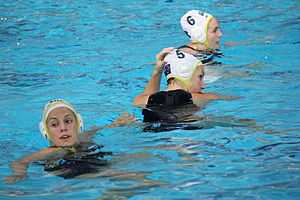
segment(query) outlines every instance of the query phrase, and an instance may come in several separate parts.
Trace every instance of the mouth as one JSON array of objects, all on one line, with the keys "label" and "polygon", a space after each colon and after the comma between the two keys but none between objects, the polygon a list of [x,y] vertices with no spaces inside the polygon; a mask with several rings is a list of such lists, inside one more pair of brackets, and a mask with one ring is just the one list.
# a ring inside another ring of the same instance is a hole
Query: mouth
[{"label": "mouth", "polygon": [[66,135],[62,135],[62,136],[58,138],[64,140],[70,138],[72,136]]}]

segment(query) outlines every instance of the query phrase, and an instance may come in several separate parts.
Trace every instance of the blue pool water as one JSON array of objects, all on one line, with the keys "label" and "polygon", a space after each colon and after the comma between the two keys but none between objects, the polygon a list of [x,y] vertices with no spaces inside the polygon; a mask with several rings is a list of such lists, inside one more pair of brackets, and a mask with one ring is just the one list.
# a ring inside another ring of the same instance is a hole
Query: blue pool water
[{"label": "blue pool water", "polygon": [[[0,0],[0,172],[1,176],[0,189],[0,199],[219,199],[300,199],[300,66],[300,2],[296,0],[279,1],[255,0],[239,1],[233,0],[187,1],[168,0],[154,1],[150,0],[138,1],[72,1],[68,0],[56,1],[9,1]],[[163,47],[182,45],[187,42],[187,38],[180,29],[179,18],[189,9],[199,9],[210,12],[219,19],[223,31],[222,48],[225,56],[221,61],[225,64],[217,69],[222,78],[208,85],[206,91],[243,97],[234,101],[222,101],[210,103],[199,115],[212,116],[222,121],[230,119],[251,119],[264,128],[259,129],[229,125],[224,126],[218,125],[199,130],[180,130],[158,133],[144,133],[141,125],[102,130],[96,137],[94,141],[105,146],[105,150],[114,152],[117,156],[111,167],[96,176],[70,179],[66,180],[48,173],[39,165],[30,165],[27,179],[12,185],[5,184],[2,179],[10,174],[9,163],[12,161],[46,147],[47,143],[39,133],[38,127],[44,103],[53,98],[63,98],[73,103],[82,115],[87,129],[92,126],[108,124],[122,112],[134,113],[141,120],[140,111],[131,105],[132,100],[143,88],[152,71],[155,55]]]}]

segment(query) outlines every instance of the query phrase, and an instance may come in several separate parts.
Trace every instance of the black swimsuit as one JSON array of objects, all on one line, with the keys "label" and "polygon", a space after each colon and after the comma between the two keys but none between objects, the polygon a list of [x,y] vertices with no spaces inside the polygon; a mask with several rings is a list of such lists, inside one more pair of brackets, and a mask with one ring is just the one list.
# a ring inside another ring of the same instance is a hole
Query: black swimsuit
[{"label": "black swimsuit", "polygon": [[[195,112],[199,111],[199,107],[193,104],[192,95],[184,90],[174,90],[170,91],[161,91],[151,95],[148,100],[146,107],[141,111],[144,117],[143,122],[152,122],[145,125],[144,131],[158,132],[162,131],[175,130],[173,129],[183,128],[183,123],[191,122],[199,120],[193,117]],[[190,125],[189,127],[185,129],[191,129]]]},{"label": "black swimsuit", "polygon": [[104,147],[96,144],[88,143],[90,144],[82,144],[78,146],[74,147],[66,147],[65,150],[70,152],[67,155],[60,159],[56,160],[48,160],[43,163],[45,171],[54,172],[55,174],[64,178],[71,178],[87,173],[92,173],[96,172],[100,170],[102,166],[108,166],[108,161],[103,157],[112,155],[112,152],[104,152],[100,150]]}]

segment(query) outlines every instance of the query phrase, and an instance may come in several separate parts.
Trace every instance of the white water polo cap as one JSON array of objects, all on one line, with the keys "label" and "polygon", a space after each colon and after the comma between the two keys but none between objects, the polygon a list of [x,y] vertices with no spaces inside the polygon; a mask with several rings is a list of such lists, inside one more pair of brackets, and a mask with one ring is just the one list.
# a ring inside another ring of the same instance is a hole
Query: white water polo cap
[{"label": "white water polo cap", "polygon": [[44,109],[42,119],[39,125],[40,131],[43,136],[47,139],[49,140],[49,132],[47,126],[47,119],[51,111],[52,111],[57,108],[67,108],[73,112],[77,121],[78,128],[78,132],[79,134],[82,130],[83,132],[83,122],[82,118],[79,113],[77,113],[75,109],[71,104],[66,101],[62,99],[56,99],[49,101],[44,107]]},{"label": "white water polo cap", "polygon": [[181,51],[177,49],[175,49],[172,51],[165,57],[164,62],[164,73],[168,81],[170,78],[174,78],[182,81],[186,83],[188,81],[192,78],[193,73],[195,70],[198,64],[201,64],[201,61],[199,60],[194,56],[185,52]]},{"label": "white water polo cap", "polygon": [[202,43],[207,45],[207,41],[208,25],[211,20],[213,17],[211,14],[199,11],[200,10],[191,10],[182,16],[180,21],[182,29],[183,29],[185,33],[189,36],[191,41],[193,42],[197,42]]}]

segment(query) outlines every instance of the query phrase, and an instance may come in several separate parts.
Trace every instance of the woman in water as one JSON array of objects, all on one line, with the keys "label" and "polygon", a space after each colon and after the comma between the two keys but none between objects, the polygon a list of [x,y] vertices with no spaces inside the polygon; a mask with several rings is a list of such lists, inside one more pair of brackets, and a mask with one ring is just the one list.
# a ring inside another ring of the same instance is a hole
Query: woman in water
[{"label": "woman in water", "polygon": [[178,48],[182,51],[186,52],[195,56],[200,60],[202,64],[219,64],[213,59],[216,57],[221,57],[223,54],[219,51],[220,45],[220,41],[222,34],[219,24],[218,20],[209,13],[202,12],[198,10],[191,10],[184,14],[181,18],[180,22],[183,30],[190,39],[190,43],[189,43]]},{"label": "woman in water", "polygon": [[46,171],[51,171],[60,176],[66,178],[70,178],[84,173],[95,172],[102,166],[107,164],[106,160],[102,159],[105,156],[111,155],[111,152],[102,152],[100,148],[104,147],[91,142],[91,138],[98,130],[106,127],[110,128],[126,124],[133,118],[128,116],[122,117],[118,119],[111,124],[100,128],[96,128],[90,131],[83,133],[83,122],[81,116],[76,111],[72,105],[65,101],[60,99],[56,99],[51,101],[45,105],[43,115],[40,124],[40,130],[42,134],[49,142],[51,146],[34,153],[12,163],[11,167],[13,174],[6,177],[5,181],[8,183],[13,183],[23,179],[26,177],[27,169],[30,163],[35,162],[40,162],[42,161]]},{"label": "woman in water", "polygon": [[[191,120],[191,114],[196,112],[205,103],[211,100],[226,99],[232,99],[232,97],[219,95],[212,93],[206,93],[202,92],[204,85],[203,81],[204,75],[204,71],[203,64],[194,56],[178,49],[168,48],[164,48],[156,57],[157,61],[151,78],[143,92],[139,95],[135,97],[133,104],[136,106],[144,108],[143,112],[144,118],[144,122],[154,122],[159,121],[170,122],[187,121]],[[167,79],[167,91],[160,91],[160,85],[161,75],[163,71]]]},{"label": "woman in water", "polygon": [[[221,63],[219,58],[223,57],[223,53],[219,50],[222,34],[218,20],[215,17],[208,13],[197,10],[190,10],[181,17],[180,23],[183,30],[189,38],[191,40],[188,44],[178,47],[178,49],[185,52],[193,55],[198,58],[205,67],[206,76],[205,77],[205,83],[210,83],[215,81],[223,77],[246,77],[250,75],[246,72],[234,71],[228,71],[223,69],[224,65],[220,66]],[[234,44],[237,42],[228,42],[232,44]]]}]

